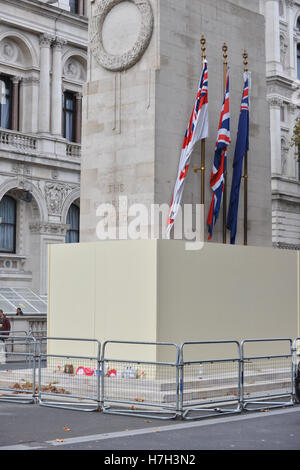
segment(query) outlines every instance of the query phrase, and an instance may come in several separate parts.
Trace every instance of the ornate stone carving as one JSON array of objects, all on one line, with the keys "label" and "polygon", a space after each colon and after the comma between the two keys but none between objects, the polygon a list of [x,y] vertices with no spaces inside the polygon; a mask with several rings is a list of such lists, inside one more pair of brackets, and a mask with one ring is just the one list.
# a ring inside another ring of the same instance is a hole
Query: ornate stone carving
[{"label": "ornate stone carving", "polygon": [[65,224],[60,224],[48,222],[36,222],[30,224],[29,227],[31,233],[40,234],[48,234],[54,235],[65,236],[68,229],[69,229],[69,225]]},{"label": "ornate stone carving", "polygon": [[93,13],[90,25],[90,40],[91,50],[98,63],[104,68],[114,72],[126,70],[136,64],[144,54],[151,40],[153,30],[154,20],[152,8],[149,0],[130,0],[138,8],[141,15],[141,26],[138,38],[132,48],[128,51],[121,55],[113,55],[106,52],[103,43],[102,32],[104,21],[111,9],[125,0],[97,0],[94,2]]},{"label": "ornate stone carving", "polygon": [[67,45],[67,41],[64,38],[58,37],[56,37],[53,43],[53,47],[57,49],[62,50],[63,47],[66,43]]},{"label": "ornate stone carving", "polygon": [[67,78],[75,80],[79,80],[81,79],[83,74],[82,71],[82,66],[78,61],[73,59],[74,58],[69,58],[71,59],[68,59],[64,67],[64,74]]},{"label": "ornate stone carving", "polygon": [[283,99],[281,97],[277,96],[269,96],[267,99],[269,104],[271,108],[280,108],[283,104]]},{"label": "ornate stone carving", "polygon": [[284,35],[281,35],[280,38],[280,59],[283,69],[285,69],[286,65],[286,59],[288,46],[287,41]]},{"label": "ornate stone carving", "polygon": [[62,207],[65,200],[69,193],[73,190],[75,186],[67,184],[55,182],[48,182],[45,186],[45,190],[46,200],[48,208],[49,214],[54,215],[61,215]]},{"label": "ornate stone carving", "polygon": [[51,35],[46,33],[40,36],[40,46],[43,47],[50,47],[51,43],[53,42],[55,38]]},{"label": "ornate stone carving", "polygon": [[1,55],[6,61],[11,62],[15,62],[17,58],[18,54],[18,48],[14,42],[8,39],[6,39],[2,42],[1,47]]},{"label": "ornate stone carving", "polygon": [[288,8],[293,8],[295,4],[295,0],[286,0],[286,4]]}]

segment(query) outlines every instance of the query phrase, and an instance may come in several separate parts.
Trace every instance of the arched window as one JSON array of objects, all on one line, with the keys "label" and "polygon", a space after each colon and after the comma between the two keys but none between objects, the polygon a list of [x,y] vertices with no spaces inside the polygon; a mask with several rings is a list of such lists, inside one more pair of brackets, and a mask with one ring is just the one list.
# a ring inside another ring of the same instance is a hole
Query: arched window
[{"label": "arched window", "polygon": [[11,129],[12,121],[12,83],[9,77],[4,75],[0,75],[0,128]]},{"label": "arched window", "polygon": [[0,227],[0,252],[15,253],[16,249],[16,201],[9,196],[4,196],[0,202],[0,216],[1,220]]},{"label": "arched window", "polygon": [[299,32],[300,32],[300,15],[297,20],[297,26],[296,27]]},{"label": "arched window", "polygon": [[67,232],[66,237],[66,243],[79,243],[79,234],[80,210],[78,206],[74,204],[72,204],[68,212],[67,217],[67,222],[70,226],[70,228]]},{"label": "arched window", "polygon": [[297,47],[297,75],[299,81],[300,79],[300,44],[298,44]]}]

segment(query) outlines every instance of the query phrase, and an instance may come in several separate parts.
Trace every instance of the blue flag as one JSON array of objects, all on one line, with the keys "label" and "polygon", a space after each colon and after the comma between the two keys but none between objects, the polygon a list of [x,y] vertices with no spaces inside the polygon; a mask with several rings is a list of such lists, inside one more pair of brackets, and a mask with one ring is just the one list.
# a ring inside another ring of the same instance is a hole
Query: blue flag
[{"label": "blue flag", "polygon": [[235,244],[237,225],[239,201],[240,187],[242,175],[244,157],[249,148],[249,73],[244,73],[244,86],[240,114],[238,130],[233,167],[232,185],[226,226],[231,232],[231,244]]}]

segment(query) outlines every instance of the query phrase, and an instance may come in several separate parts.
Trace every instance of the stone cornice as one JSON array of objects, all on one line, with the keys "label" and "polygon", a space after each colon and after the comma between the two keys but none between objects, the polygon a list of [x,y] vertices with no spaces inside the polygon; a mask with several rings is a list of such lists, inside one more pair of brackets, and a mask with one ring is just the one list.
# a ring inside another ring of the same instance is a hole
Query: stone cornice
[{"label": "stone cornice", "polygon": [[[44,33],[49,34],[56,35],[56,31],[57,21],[67,24],[78,30],[84,30],[84,37],[80,37],[83,33],[77,35],[69,33],[66,38],[69,44],[73,44],[77,47],[86,50],[88,42],[88,19],[81,16],[71,15],[66,11],[50,5],[42,3],[37,0],[4,0],[0,0],[1,20],[2,23],[15,28],[16,24],[25,31],[39,35]],[[49,19],[49,25],[46,30],[40,26],[39,18],[41,15]],[[29,21],[22,16],[22,10],[24,10],[32,12],[32,19]],[[8,9],[9,5],[14,6],[18,13],[8,13]]]},{"label": "stone cornice", "polygon": [[300,250],[300,244],[291,244],[283,242],[274,242],[273,245],[274,248],[290,250],[296,251],[294,250]]},{"label": "stone cornice", "polygon": [[285,76],[279,75],[274,75],[270,76],[267,76],[266,80],[268,86],[273,84],[280,85],[286,88],[290,89],[294,87],[294,85],[295,81],[292,79]]},{"label": "stone cornice", "polygon": [[[12,4],[19,8],[23,9],[22,4],[26,4],[26,10],[28,11],[32,10],[34,13],[38,10],[43,10],[43,14],[55,19],[59,15],[60,19],[62,17],[66,19],[66,21],[74,23],[75,22],[80,24],[81,23],[87,26],[88,22],[88,18],[83,16],[73,14],[65,10],[47,3],[40,2],[39,0],[5,0],[4,4]],[[0,5],[3,1],[1,0]]]}]

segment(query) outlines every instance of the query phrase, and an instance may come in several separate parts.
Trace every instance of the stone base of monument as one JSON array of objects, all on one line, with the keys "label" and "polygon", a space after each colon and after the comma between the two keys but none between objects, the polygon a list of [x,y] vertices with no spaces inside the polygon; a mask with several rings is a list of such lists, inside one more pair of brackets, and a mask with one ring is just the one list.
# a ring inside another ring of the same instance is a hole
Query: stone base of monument
[{"label": "stone base of monument", "polygon": [[[189,341],[215,341],[266,338],[296,338],[299,334],[299,252],[252,247],[235,246],[206,243],[193,250],[183,241],[161,240],[139,240],[135,241],[113,241],[65,245],[50,245],[49,250],[49,293],[48,336],[66,338],[83,338],[98,339],[102,344],[106,341],[128,342],[169,342],[177,345]],[[177,351],[175,346],[162,345],[109,343],[106,347],[105,357],[111,359],[176,362]],[[48,353],[69,355],[96,354],[91,345],[77,342],[72,344],[61,341],[54,346],[50,341]],[[213,348],[203,349],[202,353],[208,359],[236,354],[225,350],[226,344],[216,344]],[[185,360],[199,360],[199,354],[193,346],[185,350]]]}]

